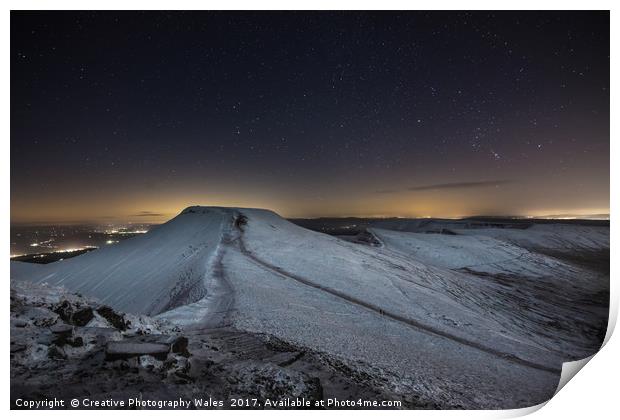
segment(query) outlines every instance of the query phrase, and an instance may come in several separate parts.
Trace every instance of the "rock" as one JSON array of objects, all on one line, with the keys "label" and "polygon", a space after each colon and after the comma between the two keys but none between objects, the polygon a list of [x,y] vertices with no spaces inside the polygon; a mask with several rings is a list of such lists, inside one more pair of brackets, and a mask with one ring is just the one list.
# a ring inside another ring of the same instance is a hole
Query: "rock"
[{"label": "rock", "polygon": [[318,378],[312,378],[302,372],[280,367],[271,363],[263,364],[246,363],[245,365],[240,366],[227,378],[233,389],[234,393],[253,397],[263,401],[267,399],[276,400],[284,398],[304,398],[312,402],[319,400],[322,396],[323,392],[321,384]]},{"label": "rock", "polygon": [[67,344],[68,344],[73,347],[82,347],[84,344],[83,338],[81,337],[74,337],[73,339],[67,340]]},{"label": "rock", "polygon": [[72,323],[77,326],[85,326],[93,319],[94,315],[92,308],[87,307],[77,311],[73,313],[72,318]]},{"label": "rock", "polygon": [[[85,332],[89,334],[87,335],[94,338],[95,343],[99,346],[105,346],[108,342],[119,341],[123,340],[122,333],[117,330],[113,328],[97,328],[95,329],[89,329]],[[90,337],[91,342],[94,340]]]},{"label": "rock", "polygon": [[24,344],[19,343],[17,344],[11,344],[10,347],[10,352],[13,353],[20,352],[26,349],[26,345]]},{"label": "rock", "polygon": [[125,371],[129,370],[130,367],[128,362],[124,360],[117,360],[110,363],[110,366],[112,369]]},{"label": "rock", "polygon": [[301,352],[291,353],[280,353],[271,359],[271,361],[277,364],[281,367],[286,367],[291,365],[296,362],[304,356],[306,352],[302,351]]},{"label": "rock", "polygon": [[38,327],[48,327],[58,322],[59,315],[45,307],[27,307],[24,311],[24,317],[30,320],[31,324]]},{"label": "rock", "polygon": [[305,383],[308,387],[309,400],[314,401],[319,401],[323,399],[323,390],[322,385],[320,379],[316,377],[313,377]]},{"label": "rock", "polygon": [[179,354],[185,357],[189,357],[191,355],[190,354],[188,350],[188,340],[186,337],[180,336],[176,338],[172,344],[171,348],[173,353]]},{"label": "rock", "polygon": [[73,312],[73,310],[72,306],[70,302],[66,300],[64,300],[58,304],[53,307],[52,309],[55,313],[59,315],[62,320],[66,322],[70,322],[71,316]]},{"label": "rock", "polygon": [[51,325],[50,329],[54,334],[63,335],[71,335],[73,331],[73,330],[72,326],[65,324],[56,324],[52,326]]},{"label": "rock", "polygon": [[191,367],[190,362],[186,357],[171,353],[163,364],[163,369],[166,370],[166,378],[176,384],[186,384],[196,381],[190,374]]},{"label": "rock", "polygon": [[67,357],[64,351],[56,345],[52,344],[48,349],[48,356],[50,359],[59,360],[63,360],[67,358]]},{"label": "rock", "polygon": [[188,375],[180,371],[175,371],[173,375],[173,379],[172,379],[175,384],[180,384],[178,385],[184,384],[188,384],[194,381],[194,379]]},{"label": "rock", "polygon": [[49,331],[42,330],[41,333],[36,336],[35,337],[35,343],[40,345],[49,346],[52,342],[52,341],[56,339],[57,336]]},{"label": "rock", "polygon": [[51,342],[56,345],[60,347],[66,345],[72,335],[73,331],[73,327],[65,324],[56,324],[50,327],[50,331],[54,334],[54,336]]},{"label": "rock", "polygon": [[78,326],[83,326],[87,325],[94,316],[92,308],[88,307],[78,308],[80,307],[74,306],[70,301],[65,300],[52,308],[55,313],[59,315],[62,320],[67,323]]},{"label": "rock", "polygon": [[128,323],[123,316],[114,311],[113,309],[107,306],[102,306],[96,309],[97,313],[107,320],[110,324],[121,331],[125,331],[128,327]]},{"label": "rock", "polygon": [[189,373],[191,365],[188,359],[184,357],[178,355],[170,354],[164,363],[162,367],[170,373],[168,374],[181,372],[181,373],[185,374]]},{"label": "rock", "polygon": [[151,371],[154,370],[159,370],[163,367],[163,362],[150,355],[139,356],[139,365],[144,368]]},{"label": "rock", "polygon": [[106,360],[112,361],[122,359],[124,360],[145,355],[149,355],[159,360],[166,360],[167,356],[170,351],[170,346],[165,344],[150,343],[132,342],[114,341],[108,343],[106,347]]},{"label": "rock", "polygon": [[234,223],[236,228],[242,231],[244,230],[244,226],[247,224],[248,220],[248,218],[244,215],[238,215],[235,219]]},{"label": "rock", "polygon": [[27,326],[28,324],[28,322],[20,319],[17,319],[13,321],[13,326],[19,328],[23,328]]},{"label": "rock", "polygon": [[161,344],[165,344],[170,346],[172,353],[180,355],[187,358],[191,356],[188,350],[188,346],[189,342],[188,338],[183,336],[167,335],[157,335],[151,334],[139,340],[147,342],[145,341]]}]

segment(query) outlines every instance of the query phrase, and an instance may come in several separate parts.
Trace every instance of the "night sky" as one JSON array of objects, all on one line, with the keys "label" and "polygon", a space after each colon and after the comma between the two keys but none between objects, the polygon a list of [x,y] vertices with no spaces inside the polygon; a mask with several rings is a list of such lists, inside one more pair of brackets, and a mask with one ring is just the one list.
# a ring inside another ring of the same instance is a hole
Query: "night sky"
[{"label": "night sky", "polygon": [[286,217],[344,216],[578,215],[609,213],[609,12],[143,12],[57,12],[12,12],[11,17],[11,217],[13,222],[94,221],[162,221],[193,204],[271,208]]}]

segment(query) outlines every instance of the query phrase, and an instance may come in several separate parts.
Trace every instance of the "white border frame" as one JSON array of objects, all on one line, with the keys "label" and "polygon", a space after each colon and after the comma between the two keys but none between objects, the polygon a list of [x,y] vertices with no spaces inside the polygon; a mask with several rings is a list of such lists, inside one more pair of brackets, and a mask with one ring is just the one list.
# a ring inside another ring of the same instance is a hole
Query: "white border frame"
[{"label": "white border frame", "polygon": [[[10,10],[201,10],[243,10],[247,9],[284,10],[388,10],[392,9],[401,10],[611,10],[611,47],[618,46],[618,20],[612,6],[618,2],[593,0],[587,1],[567,0],[563,1],[531,0],[497,2],[486,0],[428,2],[397,0],[370,1],[366,0],[299,0],[294,2],[279,0],[266,0],[260,1],[242,0],[221,2],[190,0],[165,1],[161,0],[107,0],[78,1],[74,0],[40,1],[30,0],[2,2],[5,7],[2,22],[2,83],[3,148],[1,169],[3,178],[2,189],[4,220],[2,231],[4,239],[10,236]],[[617,412],[618,357],[620,353],[618,339],[609,339],[617,318],[618,306],[618,284],[615,279],[618,269],[614,261],[620,261],[620,253],[612,246],[611,255],[611,293],[610,326],[603,351],[596,355],[578,375],[578,379],[570,381],[559,393],[546,404],[526,409],[497,411],[392,411],[379,414],[403,418],[499,418],[516,417],[535,412],[532,418],[565,418],[569,419],[606,418]],[[288,418],[292,413],[285,411],[255,412],[243,411],[195,411],[197,416],[215,418],[250,416],[263,419]],[[2,386],[5,410],[10,408],[9,342],[10,338],[9,324],[5,323],[2,345],[4,357]],[[370,418],[379,413],[371,411],[296,411],[292,415],[304,419],[314,419],[318,415],[330,418],[343,417]],[[106,411],[90,411],[87,416],[94,418],[106,418],[111,415],[147,417],[154,419],[167,419],[172,413],[165,411],[149,411],[137,413],[133,412],[113,413]],[[61,417],[82,417],[85,413],[75,410],[57,412],[11,411],[10,415],[18,418]],[[617,91],[611,82],[611,122],[619,121],[619,116],[613,100],[618,98]],[[619,156],[617,141],[612,141],[617,131],[611,123],[610,162]],[[611,80],[618,72],[617,48],[611,56]],[[6,306],[9,301],[8,275],[0,298]],[[611,193],[614,189],[618,173],[618,168],[611,164]],[[618,194],[610,194],[611,208],[618,208]],[[618,229],[612,220],[611,227],[611,239],[618,237]],[[2,262],[3,272],[9,274],[8,258]],[[9,240],[5,244],[5,256],[10,254]]]}]

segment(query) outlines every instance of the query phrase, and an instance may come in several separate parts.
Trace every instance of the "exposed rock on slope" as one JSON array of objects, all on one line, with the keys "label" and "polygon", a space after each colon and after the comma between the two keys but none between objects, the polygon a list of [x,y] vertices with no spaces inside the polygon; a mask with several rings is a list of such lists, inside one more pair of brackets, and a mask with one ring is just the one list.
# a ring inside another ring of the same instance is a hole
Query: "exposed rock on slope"
[{"label": "exposed rock on slope", "polygon": [[128,328],[121,330],[96,315],[85,327],[65,323],[54,310],[60,306],[65,310],[82,310],[89,307],[96,314],[100,304],[56,287],[17,282],[11,286],[11,397],[13,405],[18,398],[34,401],[57,398],[66,400],[87,397],[92,400],[127,400],[141,394],[144,400],[184,400],[187,408],[205,408],[199,401],[210,399],[223,403],[206,408],[231,407],[231,399],[257,399],[255,408],[266,408],[265,400],[302,399],[313,402],[325,398],[353,399],[360,398],[402,401],[405,408],[427,407],[409,395],[385,394],[371,377],[359,380],[352,368],[325,355],[317,354],[266,335],[255,335],[227,328],[204,331],[184,331],[163,321],[115,312],[116,316],[125,320]]}]

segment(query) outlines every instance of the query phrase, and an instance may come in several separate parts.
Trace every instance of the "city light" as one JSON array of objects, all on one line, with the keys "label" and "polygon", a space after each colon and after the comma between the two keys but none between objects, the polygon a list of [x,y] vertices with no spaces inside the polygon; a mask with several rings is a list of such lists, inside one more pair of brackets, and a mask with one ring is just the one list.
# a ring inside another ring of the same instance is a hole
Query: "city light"
[{"label": "city light", "polygon": [[84,246],[86,247],[76,248],[71,248],[56,250],[52,252],[54,253],[67,253],[80,251],[87,250],[98,249],[98,247],[96,246]]}]

